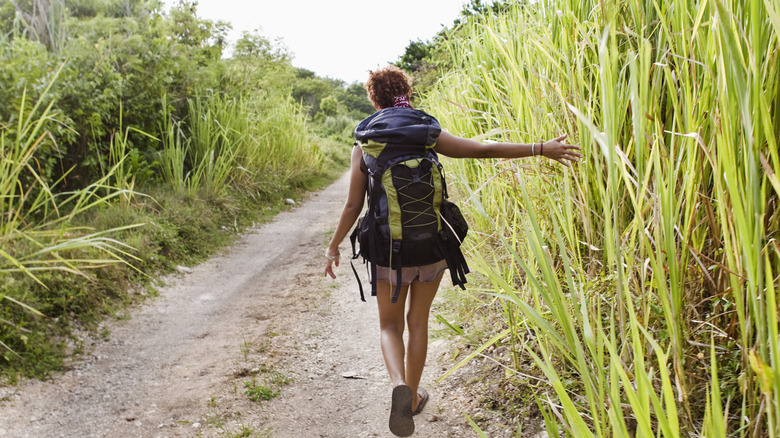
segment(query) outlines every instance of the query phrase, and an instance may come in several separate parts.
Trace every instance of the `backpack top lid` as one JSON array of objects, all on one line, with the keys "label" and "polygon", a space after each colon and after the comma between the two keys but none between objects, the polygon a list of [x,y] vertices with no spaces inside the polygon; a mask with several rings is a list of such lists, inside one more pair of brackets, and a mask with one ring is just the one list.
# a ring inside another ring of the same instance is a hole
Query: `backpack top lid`
[{"label": "backpack top lid", "polygon": [[441,131],[439,123],[434,117],[420,110],[404,107],[389,107],[381,110],[363,120],[355,129],[354,136],[365,154],[381,160],[386,157],[380,155],[386,150],[386,146],[391,145],[392,156],[412,154],[419,154],[421,147],[426,150],[432,148]]}]

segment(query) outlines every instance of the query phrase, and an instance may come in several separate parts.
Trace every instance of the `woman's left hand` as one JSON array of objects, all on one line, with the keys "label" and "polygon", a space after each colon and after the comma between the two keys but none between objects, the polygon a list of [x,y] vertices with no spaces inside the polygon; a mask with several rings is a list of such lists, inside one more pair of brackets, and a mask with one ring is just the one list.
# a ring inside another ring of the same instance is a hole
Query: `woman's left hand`
[{"label": "woman's left hand", "polygon": [[571,162],[578,162],[582,155],[575,151],[582,150],[579,146],[562,143],[567,137],[567,133],[557,138],[543,142],[541,145],[540,154],[546,157],[554,160],[567,167],[571,167]]}]

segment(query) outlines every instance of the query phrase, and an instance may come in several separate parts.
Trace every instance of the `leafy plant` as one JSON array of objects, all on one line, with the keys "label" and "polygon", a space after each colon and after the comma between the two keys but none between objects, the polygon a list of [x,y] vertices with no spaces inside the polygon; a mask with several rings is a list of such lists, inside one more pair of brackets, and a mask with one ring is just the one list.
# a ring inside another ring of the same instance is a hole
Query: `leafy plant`
[{"label": "leafy plant", "polygon": [[259,402],[263,400],[268,401],[273,399],[279,396],[280,392],[278,389],[274,389],[268,386],[261,384],[259,385],[254,382],[247,381],[243,383],[247,389],[245,393],[252,401]]},{"label": "leafy plant", "polygon": [[[191,2],[180,2],[167,13],[160,2],[132,1],[89,2],[20,0],[0,3],[0,175],[0,371],[5,375],[42,376],[61,365],[67,346],[63,341],[72,325],[90,328],[98,320],[131,300],[124,289],[130,282],[147,282],[146,275],[202,259],[230,240],[236,231],[279,210],[282,198],[322,184],[347,157],[332,142],[309,138],[310,125],[304,108],[290,96],[296,72],[281,46],[268,45],[270,52],[251,53],[251,44],[263,44],[250,38],[233,59],[222,58],[227,24],[201,19]],[[35,5],[52,6],[43,13],[57,12],[52,41],[43,41],[33,28],[44,21],[23,20],[18,9],[29,16]],[[335,95],[351,111],[362,88],[311,76],[328,95]]]},{"label": "leafy plant", "polygon": [[[91,230],[71,225],[74,218],[91,210],[107,205],[115,198],[132,192],[108,186],[116,166],[101,179],[81,190],[56,194],[37,171],[35,164],[35,152],[41,145],[54,140],[46,126],[55,121],[49,116],[53,102],[44,108],[40,99],[28,113],[23,94],[13,139],[6,140],[5,130],[0,130],[0,154],[3,158],[0,164],[0,202],[4,212],[0,217],[0,260],[0,277],[18,273],[25,275],[45,288],[41,273],[58,272],[86,276],[87,270],[113,263],[123,263],[135,259],[129,246],[108,236],[140,225],[130,225],[104,230]],[[44,316],[41,312],[25,303],[25,297],[2,293],[0,298],[38,316]],[[19,181],[31,181],[29,185],[21,185]],[[7,325],[15,326],[14,321],[4,321]],[[0,341],[4,348],[10,348]]]}]

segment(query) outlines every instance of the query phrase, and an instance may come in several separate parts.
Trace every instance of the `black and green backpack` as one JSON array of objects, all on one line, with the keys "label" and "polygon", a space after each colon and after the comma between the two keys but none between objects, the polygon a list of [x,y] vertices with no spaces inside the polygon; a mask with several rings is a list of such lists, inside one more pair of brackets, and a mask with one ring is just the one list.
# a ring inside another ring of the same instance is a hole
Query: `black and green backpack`
[{"label": "black and green backpack", "polygon": [[[368,175],[368,204],[366,213],[358,222],[350,238],[353,250],[353,260],[362,257],[369,265],[372,295],[376,295],[376,266],[389,267],[397,271],[396,289],[392,301],[396,302],[401,290],[401,268],[425,265],[446,260],[453,284],[465,289],[466,275],[469,270],[460,248],[468,228],[457,207],[448,200],[443,168],[433,148],[441,129],[437,120],[425,112],[407,107],[391,107],[379,111],[361,122],[355,130],[356,143],[363,151],[364,169]],[[366,300],[358,277],[361,299]]]}]

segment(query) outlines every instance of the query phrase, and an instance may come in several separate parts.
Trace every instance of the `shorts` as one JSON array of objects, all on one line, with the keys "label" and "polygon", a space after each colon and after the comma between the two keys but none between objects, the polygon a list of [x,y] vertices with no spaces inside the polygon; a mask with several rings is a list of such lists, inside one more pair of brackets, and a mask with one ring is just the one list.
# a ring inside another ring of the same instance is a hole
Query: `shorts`
[{"label": "shorts", "polygon": [[[402,267],[402,276],[401,285],[408,285],[415,281],[426,283],[434,282],[447,268],[447,262],[444,260],[431,264],[420,266]],[[388,267],[377,266],[376,281],[388,281],[391,285],[395,285],[397,277],[396,270],[392,270]]]}]

